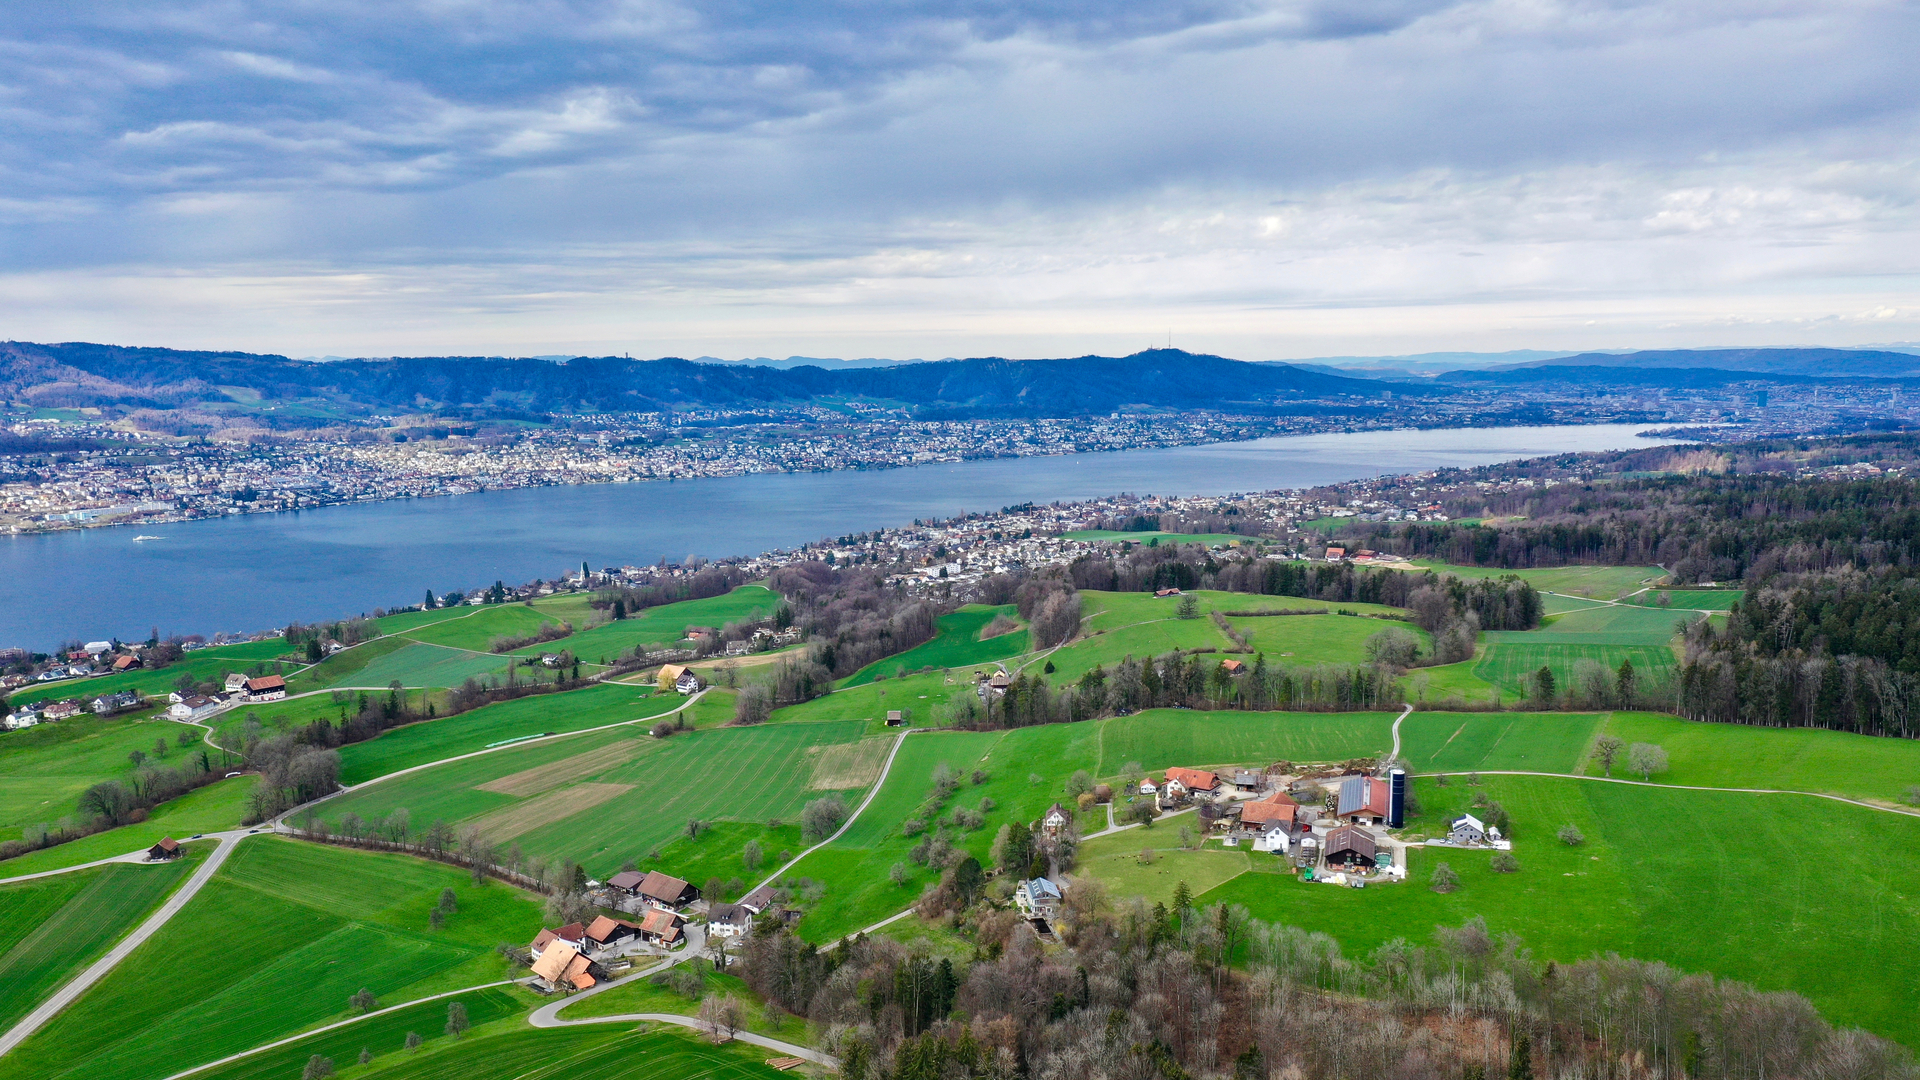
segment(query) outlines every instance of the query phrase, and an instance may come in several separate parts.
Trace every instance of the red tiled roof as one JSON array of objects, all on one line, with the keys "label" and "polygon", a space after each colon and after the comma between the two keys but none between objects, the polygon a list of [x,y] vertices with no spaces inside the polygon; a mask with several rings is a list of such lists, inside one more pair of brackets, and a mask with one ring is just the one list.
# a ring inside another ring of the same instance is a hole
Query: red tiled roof
[{"label": "red tiled roof", "polygon": [[1218,785],[1218,776],[1212,772],[1182,767],[1171,767],[1166,770],[1167,781],[1177,780],[1190,790],[1211,791]]}]

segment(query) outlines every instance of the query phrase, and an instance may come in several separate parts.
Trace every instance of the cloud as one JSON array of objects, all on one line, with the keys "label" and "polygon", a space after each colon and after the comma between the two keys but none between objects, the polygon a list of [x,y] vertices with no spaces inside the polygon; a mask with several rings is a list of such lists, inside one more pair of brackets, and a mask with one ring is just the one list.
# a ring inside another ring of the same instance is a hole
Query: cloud
[{"label": "cloud", "polygon": [[1006,352],[1077,352],[1120,336],[1114,318],[1191,325],[1244,355],[1284,351],[1304,328],[1362,352],[1389,338],[1452,348],[1462,334],[1521,345],[1607,344],[1606,336],[1768,333],[1768,310],[1829,335],[1902,333],[1915,316],[1920,87],[1910,76],[1920,14],[1894,1],[1733,0],[1713,5],[1592,0],[1370,0],[696,5],[655,0],[418,0],[412,3],[159,0],[0,13],[0,240],[11,254],[0,302],[16,336],[218,343],[297,353],[363,351],[472,351],[487,337],[540,345],[566,337],[693,353],[968,353],[967,333]]}]

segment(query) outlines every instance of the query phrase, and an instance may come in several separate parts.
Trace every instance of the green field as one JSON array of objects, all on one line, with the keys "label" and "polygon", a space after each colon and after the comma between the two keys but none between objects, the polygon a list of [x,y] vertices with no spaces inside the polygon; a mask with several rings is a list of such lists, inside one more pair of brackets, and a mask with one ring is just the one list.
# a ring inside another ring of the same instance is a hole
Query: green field
[{"label": "green field", "polygon": [[1441,702],[1456,698],[1464,702],[1493,700],[1501,696],[1502,690],[1476,675],[1477,661],[1469,660],[1452,664],[1410,670],[1403,681],[1409,702]]},{"label": "green field", "polygon": [[686,703],[677,695],[656,696],[649,689],[619,684],[599,684],[563,693],[538,695],[487,705],[460,715],[395,728],[371,740],[340,748],[343,783],[356,784],[393,771],[484,749],[488,744],[529,735],[578,730],[658,715]]},{"label": "green field", "polygon": [[135,771],[129,755],[134,749],[153,757],[157,740],[165,743],[166,755],[157,759],[162,765],[181,760],[201,747],[180,748],[175,739],[184,731],[199,739],[198,730],[167,721],[154,721],[141,714],[136,718],[104,719],[85,714],[75,718],[0,735],[0,828],[0,839],[18,838],[22,826],[37,823],[51,824],[75,812],[77,796],[93,783],[126,777]]},{"label": "green field", "polygon": [[[1305,761],[1339,761],[1354,757],[1386,754],[1391,746],[1391,722],[1396,713],[1335,713],[1223,712],[1159,709],[1092,723],[1097,724],[1095,776],[1114,777],[1127,762],[1136,762],[1149,771],[1176,765],[1202,767],[1232,765],[1265,765],[1278,760]],[[1010,741],[1025,733],[1012,732]]]},{"label": "green field", "polygon": [[0,877],[16,876],[77,865],[148,848],[166,835],[182,840],[195,834],[233,828],[240,824],[257,777],[251,775],[221,780],[154,808],[145,822],[123,826],[0,862]]},{"label": "green field", "polygon": [[1235,628],[1248,636],[1256,653],[1266,655],[1268,664],[1286,666],[1311,663],[1363,663],[1367,661],[1366,638],[1389,628],[1398,628],[1418,638],[1423,656],[1432,650],[1431,636],[1419,627],[1403,622],[1330,614],[1230,619]]},{"label": "green field", "polygon": [[1231,534],[1194,534],[1157,532],[1127,532],[1108,530],[1072,530],[1061,535],[1067,539],[1095,542],[1128,542],[1142,545],[1193,544],[1202,544],[1210,547],[1262,543],[1262,538]]},{"label": "green field", "polygon": [[[200,894],[106,978],[0,1062],[0,1077],[159,1077],[345,1016],[348,997],[364,986],[388,1004],[504,977],[509,969],[492,948],[499,942],[525,942],[540,925],[540,905],[528,895],[498,883],[475,887],[456,869],[421,860],[260,837],[247,839]],[[428,913],[448,886],[455,890],[460,909],[439,932],[428,929]]]},{"label": "green field", "polygon": [[[582,1000],[562,1010],[559,1017],[570,1020],[648,1012],[696,1016],[700,1006],[699,997],[689,998],[666,987],[652,985],[646,978],[631,980]],[[702,993],[730,993],[746,1005],[757,1005],[760,1000],[738,976],[712,971],[708,965],[702,963],[703,987]],[[790,1022],[785,1026],[789,1041],[804,1042],[804,1038],[796,1039],[792,1035],[804,1025]],[[755,1024],[750,1030],[765,1030]]]},{"label": "green field", "polygon": [[1484,713],[1414,712],[1402,725],[1402,757],[1414,773],[1456,772],[1497,769],[1576,773],[1606,714],[1550,713]]},{"label": "green field", "polygon": [[[1744,599],[1744,590],[1725,589],[1717,590],[1671,590],[1661,589],[1639,593],[1627,598],[1623,598],[1623,602],[1645,606],[1684,610],[1727,611]],[[1659,604],[1662,597],[1669,601],[1666,605]]]},{"label": "green field", "polygon": [[[1686,721],[1655,713],[1618,712],[1609,714],[1600,731],[1620,737],[1625,743],[1654,742],[1668,751],[1671,771],[1654,776],[1655,782],[1716,787],[1771,788],[1828,793],[1890,804],[1897,802],[1909,787],[1920,782],[1920,740],[1886,738],[1807,728],[1783,729]],[[1584,772],[1599,776],[1600,767],[1589,759]],[[1613,776],[1628,775],[1623,762],[1615,764]]]},{"label": "green field", "polygon": [[429,687],[442,688],[458,686],[469,678],[485,679],[493,675],[503,679],[511,661],[508,657],[468,651],[437,645],[413,642],[374,658],[359,670],[348,673],[330,685],[336,687],[387,687],[396,681],[406,688]]},{"label": "green field", "polygon": [[[472,651],[487,652],[496,638],[531,636],[544,625],[559,625],[566,621],[525,604],[502,604],[467,609],[467,613],[406,632],[405,636],[415,641]],[[547,644],[548,649],[562,647],[556,644]]]},{"label": "green field", "polygon": [[1029,634],[1024,628],[983,640],[978,635],[997,615],[1018,618],[1014,606],[968,605],[937,619],[938,632],[935,638],[912,649],[869,665],[846,680],[843,685],[859,685],[903,671],[917,671],[923,668],[956,668],[976,666],[1021,655],[1029,649]]},{"label": "green field", "polygon": [[288,691],[290,695],[325,689],[336,686],[371,685],[360,678],[362,670],[381,658],[416,644],[410,638],[389,636],[375,639],[344,650],[288,678]]},{"label": "green field", "polygon": [[775,1080],[786,1075],[764,1064],[777,1053],[740,1043],[717,1047],[702,1042],[692,1030],[668,1028],[650,1031],[643,1027],[609,1024],[602,1026],[549,1029],[506,1029],[430,1046],[417,1055],[400,1055],[376,1074],[384,1080],[442,1080],[452,1076],[465,1080],[542,1080],[585,1073],[597,1080]]},{"label": "green field", "polygon": [[1554,673],[1557,687],[1564,690],[1572,685],[1577,664],[1582,660],[1594,660],[1611,672],[1616,672],[1622,662],[1631,660],[1640,684],[1665,683],[1676,671],[1677,661],[1672,649],[1664,645],[1640,646],[1593,642],[1537,642],[1529,640],[1533,635],[1488,635],[1489,643],[1471,672],[1478,680],[1499,686],[1509,699],[1529,697],[1533,692],[1533,679],[1539,668],[1546,665]]},{"label": "green field", "polygon": [[1571,566],[1520,570],[1462,566],[1420,560],[1413,567],[1467,579],[1497,578],[1510,574],[1517,575],[1544,592],[1560,592],[1602,600],[1611,600],[1666,578],[1666,572],[1658,567]]},{"label": "green field", "polygon": [[933,709],[954,695],[975,693],[974,684],[969,672],[935,672],[849,686],[813,700],[776,710],[772,720],[780,723],[840,720],[860,720],[868,722],[874,731],[884,730],[884,717],[889,710],[911,710],[913,725],[924,726],[930,722]]},{"label": "green field", "polygon": [[136,925],[186,878],[205,853],[193,852],[168,864],[152,865],[118,864],[0,887],[0,1030],[6,1029],[107,950]]},{"label": "green field", "polygon": [[[1089,840],[1076,853],[1076,873],[1086,874],[1102,882],[1115,897],[1139,896],[1171,907],[1178,884],[1185,881],[1192,895],[1199,895],[1249,871],[1255,858],[1270,863],[1272,856],[1242,848],[1230,849],[1214,846],[1195,851],[1179,850],[1178,828],[1196,826],[1192,815],[1181,815],[1155,822],[1150,828],[1129,830]],[[1151,849],[1151,861],[1143,861],[1142,854]]]},{"label": "green field", "polygon": [[[1353,955],[1361,955],[1396,937],[1425,938],[1433,927],[1485,915],[1494,934],[1516,932],[1543,959],[1574,960],[1609,951],[1803,993],[1835,1024],[1857,1024],[1912,1045],[1920,1041],[1920,1017],[1893,987],[1920,985],[1920,903],[1920,819],[1802,797],[1712,793],[1530,777],[1488,777],[1485,789],[1512,813],[1520,874],[1493,874],[1486,853],[1415,850],[1412,883],[1355,890],[1303,884],[1278,873],[1245,873],[1201,895],[1201,903],[1244,903],[1257,917],[1330,933]],[[1441,821],[1464,805],[1469,791],[1463,783],[1440,789],[1423,780],[1416,789],[1426,814],[1416,825]],[[1450,861],[1464,885],[1453,894],[1435,894],[1423,884],[1435,861]],[[1559,844],[1552,832],[1574,823],[1588,838],[1579,848]],[[1273,866],[1272,858],[1254,853],[1255,866]]]},{"label": "green field", "polygon": [[519,746],[423,770],[359,789],[324,804],[323,812],[333,824],[350,811],[369,821],[383,819],[398,807],[407,807],[416,831],[439,819],[452,823],[478,822],[496,843],[519,843],[531,855],[571,858],[602,878],[628,859],[642,859],[680,834],[689,819],[742,822],[796,821],[806,800],[837,791],[851,799],[877,776],[885,744],[855,747],[868,728],[864,723],[846,722],[697,730],[657,740],[641,724]]},{"label": "green field", "polygon": [[[523,1014],[529,1006],[531,994],[503,987],[489,987],[447,999],[377,1011],[371,1018],[334,1032],[327,1032],[196,1074],[193,1080],[289,1080],[299,1076],[312,1054],[331,1058],[343,1071],[357,1061],[361,1049],[374,1051],[373,1068],[381,1070],[422,1057],[434,1060],[437,1050],[460,1051],[444,1031],[449,1003],[462,1003],[474,1028]],[[408,1032],[419,1033],[425,1043],[415,1052],[405,1050],[405,1039]],[[469,1034],[475,1045],[484,1045],[483,1033]]]},{"label": "green field", "polygon": [[[722,596],[686,601],[645,609],[624,620],[606,623],[591,630],[583,630],[560,642],[519,650],[522,656],[565,647],[587,662],[605,662],[642,644],[666,644],[683,640],[688,626],[722,627],[728,623],[769,618],[781,602],[778,594],[760,585],[744,585]],[[568,617],[580,626],[580,620]]]},{"label": "green field", "polygon": [[[1126,593],[1084,590],[1080,593],[1086,632],[1115,630],[1128,624],[1175,619],[1182,597],[1156,597],[1149,593]],[[1359,614],[1404,614],[1402,610],[1382,605],[1357,603],[1335,604],[1299,597],[1224,592],[1215,590],[1197,590],[1184,594],[1194,597],[1198,603],[1199,621],[1210,624],[1209,612],[1258,611],[1268,610],[1349,611]]]},{"label": "green field", "polygon": [[1184,620],[1172,618],[1170,611],[1167,617],[1157,621],[1127,626],[1109,631],[1096,631],[1061,648],[1046,658],[1057,670],[1049,679],[1057,685],[1074,680],[1097,665],[1109,668],[1130,655],[1137,660],[1144,660],[1177,650],[1204,649],[1222,650],[1234,647],[1207,618]]}]

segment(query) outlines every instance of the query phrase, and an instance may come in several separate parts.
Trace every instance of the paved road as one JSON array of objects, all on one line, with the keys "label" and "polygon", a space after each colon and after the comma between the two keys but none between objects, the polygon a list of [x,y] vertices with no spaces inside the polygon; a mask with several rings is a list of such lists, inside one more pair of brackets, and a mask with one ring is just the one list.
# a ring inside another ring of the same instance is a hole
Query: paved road
[{"label": "paved road", "polygon": [[826,846],[848,830],[877,795],[900,749],[908,735],[913,734],[916,729],[908,729],[902,731],[890,751],[880,774],[863,800],[853,811],[839,829],[825,839],[807,849],[775,871],[755,888],[765,887],[780,879],[784,874],[814,852]]},{"label": "paved road", "polygon": [[0,1056],[8,1053],[93,985],[103,978],[128,955],[152,936],[199,892],[232,852],[239,838],[230,833],[217,834],[218,845],[182,887],[178,889],[143,923],[102,957],[18,1022],[0,1038]]},{"label": "paved road", "polygon": [[1392,724],[1392,748],[1388,759],[1389,763],[1399,761],[1401,746],[1401,725],[1413,710],[1413,705],[1409,703],[1404,706],[1402,713]]}]

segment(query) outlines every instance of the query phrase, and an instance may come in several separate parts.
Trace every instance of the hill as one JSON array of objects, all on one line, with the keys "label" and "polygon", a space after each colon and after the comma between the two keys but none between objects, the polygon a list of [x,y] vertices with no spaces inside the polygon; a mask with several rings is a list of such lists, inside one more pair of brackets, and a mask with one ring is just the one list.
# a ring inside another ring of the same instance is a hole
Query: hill
[{"label": "hill", "polygon": [[1498,370],[1553,368],[1713,369],[1777,375],[1841,378],[1894,378],[1920,375],[1920,356],[1896,351],[1804,347],[1795,348],[1700,349],[1650,350],[1622,354],[1590,353],[1531,361]]}]

